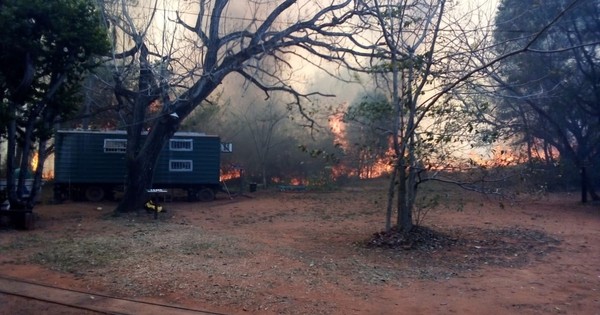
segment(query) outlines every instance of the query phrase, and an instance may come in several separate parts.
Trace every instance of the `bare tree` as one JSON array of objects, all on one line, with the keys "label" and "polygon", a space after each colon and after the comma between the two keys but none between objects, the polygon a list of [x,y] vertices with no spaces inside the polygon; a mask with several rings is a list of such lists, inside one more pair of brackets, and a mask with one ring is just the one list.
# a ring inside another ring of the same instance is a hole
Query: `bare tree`
[{"label": "bare tree", "polygon": [[374,0],[361,3],[367,13],[364,17],[368,24],[375,26],[369,31],[376,32],[378,48],[369,68],[381,79],[390,96],[393,109],[393,121],[392,128],[389,132],[392,138],[395,155],[393,164],[394,170],[390,179],[386,217],[386,230],[390,231],[394,197],[396,194],[397,222],[398,231],[409,233],[413,226],[412,211],[415,200],[417,174],[421,168],[417,159],[417,131],[424,115],[431,109],[431,105],[420,100],[430,86],[426,85],[435,79],[438,68],[434,67],[438,61],[438,40],[443,18],[446,8],[446,1],[382,1]]},{"label": "bare tree", "polygon": [[[127,169],[126,194],[115,211],[122,212],[138,209],[144,199],[145,191],[151,184],[154,166],[163,144],[173,135],[183,120],[200,104],[211,96],[227,76],[234,74],[241,76],[265,92],[267,96],[276,91],[292,93],[298,105],[302,99],[317,94],[299,92],[285,82],[283,75],[292,67],[286,56],[302,58],[308,54],[330,60],[342,60],[342,55],[352,51],[335,43],[348,39],[353,34],[338,29],[340,25],[351,19],[354,13],[351,0],[322,3],[288,0],[278,3],[217,0],[213,1],[203,0],[194,3],[169,1],[131,2],[114,0],[103,2],[107,19],[113,31],[114,49],[110,66],[114,68],[115,94],[120,105],[130,109],[126,125],[128,133],[126,160]],[[266,60],[277,65],[275,69],[261,66]],[[150,130],[143,140],[140,135],[146,127]]]},{"label": "bare tree", "polygon": [[253,146],[260,173],[263,186],[267,187],[268,181],[267,176],[268,172],[267,169],[270,157],[277,145],[282,143],[277,140],[282,138],[277,136],[277,132],[281,122],[287,118],[287,113],[280,108],[276,104],[269,102],[262,108],[251,103],[247,109],[253,109],[252,112],[248,110],[243,114],[242,118],[249,133]]},{"label": "bare tree", "polygon": [[[394,164],[395,171],[390,181],[386,218],[386,230],[390,231],[394,197],[396,196],[397,228],[400,233],[409,233],[413,225],[412,213],[414,208],[418,183],[434,179],[469,187],[460,182],[433,178],[440,173],[426,174],[426,154],[436,149],[432,144],[454,142],[454,135],[445,132],[435,133],[426,130],[442,117],[455,111],[450,93],[466,85],[468,80],[480,78],[504,60],[536,49],[534,45],[552,25],[556,24],[573,5],[566,6],[534,30],[532,34],[523,41],[522,45],[484,59],[478,58],[482,53],[487,56],[494,51],[494,44],[484,38],[472,37],[473,31],[463,28],[460,20],[449,15],[453,2],[441,0],[415,0],[383,1],[374,0],[359,2],[365,27],[377,45],[369,64],[362,67],[376,74],[388,91],[394,110],[394,123],[390,133],[393,137],[393,146],[395,151]],[[444,121],[443,126],[460,132],[460,124]],[[473,125],[464,124],[463,129],[475,129]],[[470,18],[469,13],[461,19]]]}]

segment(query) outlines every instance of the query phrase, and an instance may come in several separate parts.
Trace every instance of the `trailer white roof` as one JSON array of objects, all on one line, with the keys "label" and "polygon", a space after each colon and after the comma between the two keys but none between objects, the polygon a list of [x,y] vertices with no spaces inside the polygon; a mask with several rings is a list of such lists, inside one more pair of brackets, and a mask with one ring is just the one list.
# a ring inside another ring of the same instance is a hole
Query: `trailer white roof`
[{"label": "trailer white roof", "polygon": [[[125,135],[128,133],[124,130],[91,130],[75,129],[70,130],[57,130],[58,133],[66,133],[89,134],[97,134],[118,135]],[[204,133],[196,132],[183,131],[179,131],[174,134],[176,136],[199,137],[219,137],[215,135],[208,135]],[[145,131],[141,133],[146,136],[149,132]]]}]

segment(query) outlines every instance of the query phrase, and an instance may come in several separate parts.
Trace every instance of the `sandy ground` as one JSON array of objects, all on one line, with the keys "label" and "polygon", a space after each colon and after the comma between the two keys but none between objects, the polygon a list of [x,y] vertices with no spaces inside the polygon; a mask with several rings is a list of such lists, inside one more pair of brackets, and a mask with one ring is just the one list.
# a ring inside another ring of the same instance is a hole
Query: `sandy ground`
[{"label": "sandy ground", "polygon": [[[373,235],[384,228],[384,184],[370,183],[333,192],[290,192],[263,191],[230,200],[222,195],[214,203],[165,203],[166,211],[157,220],[145,212],[114,217],[110,215],[115,203],[67,203],[59,205],[41,205],[35,209],[39,217],[35,231],[0,230],[0,274],[57,286],[163,303],[170,303],[226,314],[557,314],[600,314],[600,206],[579,204],[576,195],[558,194],[512,202],[438,191],[445,196],[440,205],[426,214],[424,225],[445,235],[451,243],[414,250],[393,249],[366,246]],[[77,313],[64,307],[36,302],[24,303],[17,298],[0,294],[0,314]]]}]

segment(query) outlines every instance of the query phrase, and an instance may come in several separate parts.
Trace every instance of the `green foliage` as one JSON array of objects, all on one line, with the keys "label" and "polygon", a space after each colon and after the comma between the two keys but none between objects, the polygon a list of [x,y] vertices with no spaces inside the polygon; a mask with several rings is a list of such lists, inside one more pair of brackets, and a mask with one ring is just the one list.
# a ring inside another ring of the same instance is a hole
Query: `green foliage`
[{"label": "green foliage", "polygon": [[416,55],[411,58],[406,57],[399,60],[381,63],[369,69],[369,72],[374,74],[383,73],[388,73],[392,72],[394,65],[399,70],[404,70],[411,69],[418,71],[422,69],[426,66],[430,59],[429,53],[422,54]]},{"label": "green foliage", "polygon": [[351,104],[344,115],[343,119],[346,124],[346,133],[344,136],[348,143],[349,148],[344,148],[347,162],[358,171],[358,175],[364,177],[370,173],[370,169],[376,161],[380,161],[384,159],[389,148],[389,139],[392,128],[393,120],[393,108],[385,95],[378,93],[372,93],[358,97],[353,104]]},{"label": "green foliage", "polygon": [[359,101],[352,105],[350,107],[344,117],[344,121],[363,121],[368,124],[373,125],[390,120],[390,117],[393,113],[393,108],[385,96],[381,94],[376,94],[374,95],[368,95],[361,97]]},{"label": "green foliage", "polygon": [[67,116],[73,113],[80,100],[77,94],[84,74],[96,65],[93,56],[107,53],[109,48],[106,32],[92,2],[85,0],[58,0],[54,1],[34,0],[10,0],[0,3],[0,95],[2,95],[2,109],[0,117],[5,122],[10,119],[15,119],[15,113],[8,113],[7,102],[13,102],[22,107],[23,117],[32,112],[40,114],[43,110],[38,106],[47,106],[60,115]]},{"label": "green foliage", "polygon": [[498,120],[497,124],[521,135],[524,141],[531,145],[542,143],[550,145],[559,151],[562,158],[567,159],[578,167],[587,166],[597,166],[600,161],[600,72],[600,29],[597,24],[600,19],[600,0],[578,1],[569,11],[561,12],[572,2],[566,0],[534,1],[502,0],[496,19],[496,30],[494,36],[499,54],[521,47],[558,15],[563,14],[559,20],[540,35],[530,48],[547,53],[530,52],[518,55],[500,62],[500,72],[505,82],[498,93],[510,96],[501,101],[497,110]]},{"label": "green foliage", "polygon": [[299,144],[298,148],[301,152],[306,153],[312,158],[320,158],[327,162],[336,164],[335,163],[339,162],[339,158],[337,157],[335,153],[327,152],[325,149],[321,148],[312,148],[312,149],[303,144]]},{"label": "green foliage", "polygon": [[[94,4],[91,0],[7,0],[0,3],[0,135],[6,134],[8,141],[6,176],[11,181],[8,185],[10,203],[22,207],[26,203],[21,200],[24,184],[22,175],[17,181],[14,177],[14,170],[19,167],[24,168],[29,164],[37,140],[39,161],[34,183],[33,193],[29,195],[27,207],[33,207],[35,196],[43,170],[43,165],[46,154],[46,140],[50,139],[57,117],[67,118],[75,113],[80,102],[79,90],[86,72],[96,66],[94,56],[108,53],[110,47],[104,25],[96,11]],[[21,162],[16,161],[17,146],[20,150]]]},{"label": "green foliage", "polygon": [[[530,189],[535,188],[539,190],[543,189],[544,192],[570,191],[574,191],[578,189],[580,184],[580,170],[569,160],[565,159],[561,159],[553,163],[548,163],[545,161],[538,159],[534,159],[527,165],[527,169],[523,172],[520,178],[522,185],[526,186]],[[598,174],[593,174],[593,176],[598,176]]]}]

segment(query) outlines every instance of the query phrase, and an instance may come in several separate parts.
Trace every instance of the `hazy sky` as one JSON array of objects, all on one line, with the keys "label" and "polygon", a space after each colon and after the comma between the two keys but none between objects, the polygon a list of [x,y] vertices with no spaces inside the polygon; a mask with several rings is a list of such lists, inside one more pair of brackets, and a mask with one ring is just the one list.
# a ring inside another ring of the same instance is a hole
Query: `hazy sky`
[{"label": "hazy sky", "polygon": [[[325,99],[324,101],[336,104],[352,102],[356,96],[364,92],[366,87],[344,83],[327,75],[305,61],[299,60],[293,60],[295,86],[303,92],[311,92],[316,88],[326,93],[332,93],[338,96],[334,99]],[[492,19],[498,4],[498,0],[452,0],[460,6],[456,11],[446,13],[461,19],[461,23],[469,24],[464,28],[472,28],[479,24],[486,24]],[[168,21],[174,19],[176,10],[189,24],[194,24],[196,16],[197,8],[188,1],[158,0],[158,6],[164,9],[155,17],[155,24],[160,28],[167,28],[172,35],[173,24]],[[259,10],[255,3],[275,5],[268,1],[258,2],[250,2],[246,0],[232,0],[226,9],[225,28],[240,28],[242,24],[248,24],[255,12]],[[151,8],[154,1],[139,1],[138,8],[143,10]],[[291,11],[298,11],[298,14],[308,13],[311,6],[299,6]],[[163,37],[158,34],[157,38],[168,41],[170,36]],[[270,11],[261,7],[260,12]],[[331,67],[331,71],[336,72],[337,68]]]}]

